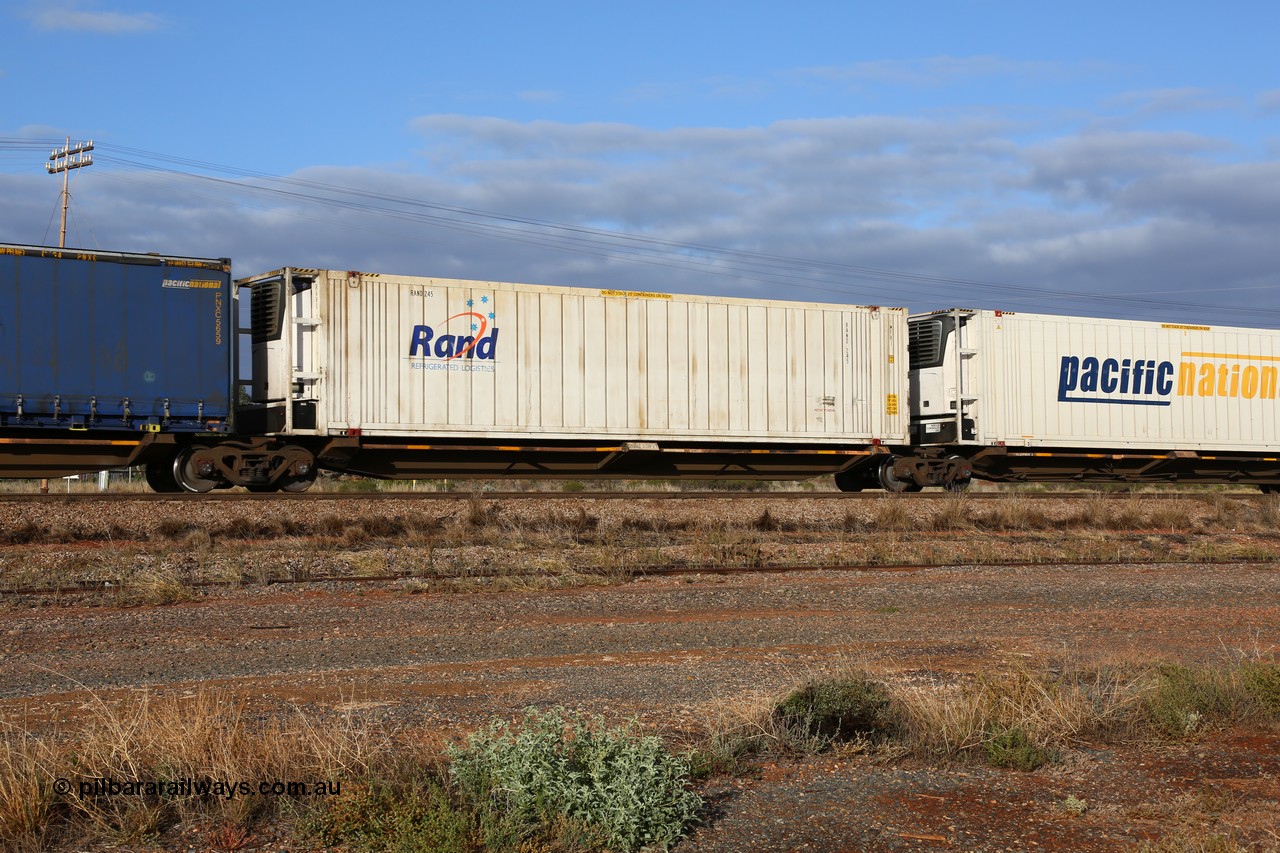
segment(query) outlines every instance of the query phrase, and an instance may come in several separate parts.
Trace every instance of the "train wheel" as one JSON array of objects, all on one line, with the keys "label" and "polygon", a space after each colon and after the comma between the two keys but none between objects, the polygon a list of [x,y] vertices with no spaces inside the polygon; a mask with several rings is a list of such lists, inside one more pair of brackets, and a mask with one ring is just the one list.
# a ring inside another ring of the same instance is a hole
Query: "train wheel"
[{"label": "train wheel", "polygon": [[[971,485],[973,477],[969,477],[957,478],[945,484],[943,488],[947,491],[956,493],[966,491]],[[954,455],[948,458],[953,461],[964,461],[962,456]]]},{"label": "train wheel", "polygon": [[881,465],[877,473],[877,482],[887,493],[920,492],[923,487],[913,481],[899,478],[893,471],[894,463],[898,460],[894,457],[889,457]]},{"label": "train wheel", "polygon": [[304,449],[296,446],[290,446],[283,449],[287,452],[305,454],[305,459],[294,463],[291,467],[291,471],[282,477],[278,482],[278,486],[282,491],[295,493],[307,491],[315,481],[318,471],[314,457]]},{"label": "train wheel", "polygon": [[150,462],[145,465],[145,478],[148,485],[155,493],[178,493],[182,491],[174,478],[172,460],[163,460]]},{"label": "train wheel", "polygon": [[217,487],[221,481],[217,475],[212,453],[209,448],[202,446],[193,446],[182,450],[177,455],[172,466],[173,478],[180,490],[193,493],[206,493]]},{"label": "train wheel", "polygon": [[313,466],[308,474],[284,478],[280,484],[281,491],[297,493],[303,492],[310,488],[315,481],[316,477],[316,472]]}]

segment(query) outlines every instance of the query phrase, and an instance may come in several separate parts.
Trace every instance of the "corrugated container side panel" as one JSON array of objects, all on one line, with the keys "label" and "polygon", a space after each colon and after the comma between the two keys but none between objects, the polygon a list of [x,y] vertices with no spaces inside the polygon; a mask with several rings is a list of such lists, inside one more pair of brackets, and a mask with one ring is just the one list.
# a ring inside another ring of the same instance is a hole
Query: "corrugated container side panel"
[{"label": "corrugated container side panel", "polygon": [[845,375],[851,406],[849,413],[849,430],[856,432],[866,431],[866,419],[871,403],[871,366],[863,367],[868,344],[866,331],[868,323],[865,316],[845,317],[843,333],[845,338],[844,344],[853,358],[845,358],[846,370]]},{"label": "corrugated container side panel", "polygon": [[583,426],[592,431],[608,429],[608,417],[609,393],[607,378],[608,353],[605,341],[606,327],[606,304],[604,300],[583,300],[581,310],[581,332],[582,350],[579,362],[583,373]]},{"label": "corrugated container side panel", "polygon": [[[326,339],[324,380],[319,384],[325,428],[393,432],[488,433],[702,438],[712,440],[758,435],[786,439],[875,437],[894,442],[904,437],[905,401],[890,415],[891,395],[901,394],[889,355],[905,365],[905,314],[780,303],[713,302],[691,298],[623,298],[563,289],[486,283],[365,276],[350,284],[336,271],[328,277],[318,333]],[[434,344],[411,355],[416,335]]]},{"label": "corrugated container side panel", "polygon": [[863,357],[858,354],[864,352],[867,344],[865,332],[866,317],[845,317],[843,326],[844,344],[847,354],[844,362],[847,393],[850,397],[849,430],[857,432],[865,430],[867,408],[870,404],[870,368],[863,368]]},{"label": "corrugated container side panel", "polygon": [[624,306],[623,335],[626,342],[625,353],[620,373],[611,374],[611,378],[621,385],[625,383],[624,415],[620,424],[623,429],[630,430],[647,427],[647,415],[644,390],[647,386],[647,365],[642,358],[641,337],[644,333],[643,322],[644,303],[637,300],[628,300]]},{"label": "corrugated container side panel", "polygon": [[751,399],[750,394],[751,354],[749,349],[750,331],[750,307],[739,305],[731,305],[729,309],[729,322],[730,360],[729,364],[730,380],[730,428],[735,431],[751,431]]},{"label": "corrugated container side panel", "polygon": [[[517,294],[507,291],[494,290],[491,300],[495,317],[495,326],[501,330],[499,334],[509,336],[501,339],[502,357],[509,361],[518,359],[517,337],[514,333],[518,327],[517,308]],[[518,424],[522,393],[518,380],[514,383],[509,381],[500,386],[496,385],[493,399],[494,415],[493,423],[498,426],[514,427]]]},{"label": "corrugated container side panel", "polygon": [[793,389],[798,389],[803,395],[803,386],[788,383],[788,366],[792,354],[788,348],[786,317],[788,309],[765,310],[767,354],[766,368],[767,372],[767,394],[763,402],[765,409],[765,428],[770,431],[785,432],[788,428],[788,410]]},{"label": "corrugated container side panel", "polygon": [[541,339],[537,294],[525,291],[516,294],[515,325],[519,332],[517,343],[517,368],[515,374],[517,381],[518,404],[515,420],[516,425],[537,427],[536,413],[540,405],[541,379],[540,375]]},{"label": "corrugated container side panel", "polygon": [[[376,411],[368,406],[368,389],[370,373],[375,367],[373,356],[370,345],[375,341],[368,336],[377,328],[371,311],[367,309],[362,299],[366,285],[348,290],[351,302],[356,304],[347,331],[347,350],[361,367],[361,371],[353,374],[352,386],[349,390],[349,397],[354,424],[363,428],[380,421]],[[376,340],[381,340],[383,334],[379,334]]]},{"label": "corrugated container side panel", "polygon": [[816,422],[811,412],[814,393],[807,374],[804,353],[810,344],[805,334],[804,317],[809,311],[789,308],[784,310],[780,319],[781,330],[786,342],[782,362],[783,371],[785,408],[779,415],[781,419],[779,429],[785,432],[808,433],[816,432]]},{"label": "corrugated container side panel", "polygon": [[706,357],[708,386],[707,405],[707,430],[712,431],[728,431],[731,427],[729,415],[732,378],[728,369],[720,369],[720,365],[732,364],[729,343],[729,306],[720,304],[709,304],[705,306],[707,314],[707,332]]},{"label": "corrugated container side panel", "polygon": [[357,399],[353,387],[360,378],[366,366],[359,360],[359,351],[351,345],[353,336],[352,327],[359,318],[357,295],[346,287],[345,279],[335,279],[331,281],[330,292],[334,304],[333,333],[329,338],[334,341],[335,349],[331,362],[331,380],[337,380],[335,403],[340,413],[337,418],[339,428],[360,428],[359,412],[353,409],[353,404]]},{"label": "corrugated container side panel", "polygon": [[668,426],[672,431],[684,432],[690,428],[690,394],[693,378],[690,371],[689,328],[689,303],[672,301],[668,306],[668,329],[669,351],[667,392]]},{"label": "corrugated container side panel", "polygon": [[[890,375],[888,359],[896,342],[895,331],[878,316],[868,320],[870,345],[865,348],[865,358],[871,367],[869,374],[872,378],[872,391],[866,417],[869,429],[874,431],[883,420],[889,405],[889,398],[897,389]],[[905,401],[899,400],[898,406],[904,405]]]},{"label": "corrugated container side panel", "polygon": [[[469,389],[470,423],[494,424],[503,393],[497,382],[495,373],[489,369],[457,374],[455,378]],[[509,329],[504,331],[505,319],[498,311],[497,293],[489,288],[473,288],[469,290],[472,308],[478,307],[483,318],[488,321],[490,330],[497,329],[500,348],[508,345],[500,336],[509,333]],[[424,386],[425,395],[425,378],[419,382]]]},{"label": "corrugated container side panel", "polygon": [[835,311],[825,311],[822,315],[822,336],[823,348],[816,356],[822,372],[823,394],[834,398],[831,410],[825,414],[829,432],[844,432],[852,427],[848,417],[851,411],[851,390],[844,382],[844,363],[841,331],[842,325],[842,315]]},{"label": "corrugated container side panel", "polygon": [[562,426],[577,430],[585,427],[584,406],[584,376],[582,328],[582,312],[583,300],[579,297],[562,297],[560,307],[561,343],[560,388],[562,396]]},{"label": "corrugated container side panel", "polygon": [[797,422],[808,423],[811,430],[824,434],[833,431],[824,398],[829,394],[823,364],[824,358],[814,358],[814,352],[825,353],[825,312],[820,310],[800,311],[798,337],[805,342],[804,348],[798,355],[798,369],[803,375],[808,392],[801,404],[801,410],[796,418]]},{"label": "corrugated container side panel", "polygon": [[767,410],[766,405],[769,394],[769,347],[766,311],[763,307],[752,305],[745,308],[746,322],[743,343],[746,354],[745,364],[746,372],[743,379],[747,407],[746,430],[763,432],[768,430]]},{"label": "corrugated container side panel", "polygon": [[689,407],[690,411],[690,429],[697,431],[705,431],[710,429],[711,385],[710,378],[711,371],[709,356],[709,330],[708,307],[705,303],[692,302],[688,304],[689,326],[689,360],[691,374]]},{"label": "corrugated container side panel", "polygon": [[392,289],[375,288],[376,297],[371,301],[372,315],[367,317],[365,333],[362,337],[362,342],[366,364],[380,363],[398,366],[392,368],[393,376],[388,376],[386,381],[365,383],[366,400],[364,408],[370,412],[386,412],[400,410],[402,403],[403,373],[398,369],[399,353],[399,341],[403,334],[397,321],[394,325],[390,321],[390,302],[398,296]]},{"label": "corrugated container side panel", "polygon": [[[395,333],[387,335],[390,351],[387,356],[401,363],[405,361],[413,328],[428,322],[422,306],[423,300],[414,298],[408,288],[395,288],[394,307],[404,319],[403,323],[393,326]],[[409,371],[400,371],[399,385],[402,405],[408,416],[419,422],[428,423],[431,415],[421,379],[411,367]]]},{"label": "corrugated container side panel", "polygon": [[[481,340],[498,327],[500,336],[503,317],[498,312],[494,293],[481,282],[472,284],[447,286],[451,296],[443,317],[463,316],[453,322],[459,325],[450,327],[461,336],[457,351],[470,347],[471,356],[458,355],[454,362],[461,367],[469,367],[476,364],[474,353]],[[495,408],[493,373],[481,371],[464,372],[452,370],[446,373],[449,404],[449,423],[451,427],[466,428],[476,422],[493,423]],[[428,403],[432,397],[428,389],[429,378],[424,370],[417,370],[416,381]],[[424,317],[423,324],[441,323],[442,317]]]},{"label": "corrugated container side panel", "polygon": [[[423,422],[450,422],[456,413],[446,379],[446,392],[429,397],[425,392],[419,370],[401,370],[399,365],[405,365],[415,330],[418,326],[436,322],[438,318],[426,316],[425,300],[413,296],[409,288],[386,288],[387,297],[371,301],[387,305],[386,333],[373,340],[363,336],[361,343],[365,348],[380,353],[388,365],[395,365],[397,377],[386,383],[388,387],[398,389],[399,408],[406,418],[421,418]],[[445,304],[453,303],[455,297],[443,288]],[[362,381],[367,384],[368,366]],[[394,406],[395,395],[387,403]],[[378,362],[370,362],[369,367]]]},{"label": "corrugated container side panel", "polygon": [[655,429],[665,429],[669,423],[669,367],[671,356],[669,329],[666,302],[661,300],[638,300],[644,307],[646,332],[639,337],[648,385],[641,388],[645,398],[646,426]]},{"label": "corrugated container side panel", "polygon": [[560,427],[564,425],[564,404],[562,382],[566,378],[563,373],[563,354],[564,332],[562,324],[561,297],[555,294],[538,294],[538,319],[540,331],[539,381],[537,414],[533,424],[542,427]]},{"label": "corrugated container side panel", "polygon": [[610,431],[624,431],[628,422],[627,406],[630,376],[627,366],[628,337],[627,326],[628,304],[621,300],[603,300],[605,313],[604,336],[604,347],[606,351],[606,374],[605,381],[608,404],[607,426]]}]

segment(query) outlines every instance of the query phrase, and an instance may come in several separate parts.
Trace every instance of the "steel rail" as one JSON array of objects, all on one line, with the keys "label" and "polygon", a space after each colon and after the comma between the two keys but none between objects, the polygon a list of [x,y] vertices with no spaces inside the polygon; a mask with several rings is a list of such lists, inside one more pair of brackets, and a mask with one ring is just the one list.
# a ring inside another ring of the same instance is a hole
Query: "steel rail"
[{"label": "steel rail", "polygon": [[[446,492],[405,492],[268,493],[233,492],[213,494],[97,493],[48,494],[28,493],[0,493],[0,503],[161,502],[212,501],[216,502],[325,501],[383,501],[532,500],[542,501],[603,500],[664,500],[677,501],[700,500],[872,500],[889,497],[898,497],[904,500],[944,500],[958,496],[952,492],[934,491],[894,495],[880,491],[858,492],[671,491],[559,492],[513,491]],[[1212,496],[1236,500],[1244,500],[1263,497],[1261,492],[1132,492],[1125,491],[1031,492],[971,492],[960,493],[967,500],[995,500],[1006,498],[1061,500],[1140,498],[1146,500],[1196,499]]]}]

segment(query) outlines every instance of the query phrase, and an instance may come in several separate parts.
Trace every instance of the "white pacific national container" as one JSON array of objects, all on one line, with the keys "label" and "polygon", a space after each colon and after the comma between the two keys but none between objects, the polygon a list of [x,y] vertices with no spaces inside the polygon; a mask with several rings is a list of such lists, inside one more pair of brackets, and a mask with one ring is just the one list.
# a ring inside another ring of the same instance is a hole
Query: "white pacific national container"
[{"label": "white pacific national container", "polygon": [[[430,436],[491,439],[583,439],[772,444],[903,444],[909,431],[906,398],[907,315],[904,309],[679,295],[289,268],[239,281],[252,293],[254,340],[254,403],[295,402],[283,432],[296,435]],[[302,401],[315,416],[296,417]]]},{"label": "white pacific national container", "polygon": [[911,317],[915,422],[913,432],[922,444],[941,435],[954,442],[958,409],[967,423],[961,444],[1004,445],[1009,447],[1178,450],[1280,450],[1280,331],[988,311],[953,310]]}]

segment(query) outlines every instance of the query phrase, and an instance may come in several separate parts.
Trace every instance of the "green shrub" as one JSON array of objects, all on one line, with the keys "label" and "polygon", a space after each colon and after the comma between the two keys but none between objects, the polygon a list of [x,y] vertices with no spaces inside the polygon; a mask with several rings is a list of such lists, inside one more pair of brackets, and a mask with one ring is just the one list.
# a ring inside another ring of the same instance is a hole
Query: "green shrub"
[{"label": "green shrub", "polygon": [[1244,689],[1261,710],[1272,715],[1280,716],[1280,661],[1254,661],[1244,663],[1241,668],[1241,679]]},{"label": "green shrub", "polygon": [[859,674],[810,681],[791,693],[776,706],[773,715],[784,731],[791,731],[822,749],[834,740],[886,736],[892,733],[893,725],[890,712],[890,696],[881,684]]},{"label": "green shrub", "polygon": [[988,762],[997,767],[1031,771],[1057,759],[1057,753],[1036,744],[1024,729],[1017,725],[994,733],[985,741],[984,746]]},{"label": "green shrub", "polygon": [[377,782],[348,786],[349,790],[330,802],[314,821],[315,831],[327,845],[345,845],[345,849],[370,853],[409,853],[413,851],[428,850],[443,853],[468,853],[482,849],[470,814],[454,803],[447,788],[436,777],[422,776],[407,785],[398,786]]},{"label": "green shrub", "polygon": [[568,715],[559,707],[542,713],[530,707],[521,722],[511,724],[498,720],[473,734],[465,747],[450,749],[451,777],[464,800],[478,809],[486,849],[507,849],[532,841],[557,840],[562,845],[571,840],[581,847],[591,833],[612,850],[633,851],[643,847],[667,848],[682,836],[702,805],[699,797],[687,789],[689,764],[669,752],[657,737],[641,735],[634,726],[607,728],[602,719]]},{"label": "green shrub", "polygon": [[1143,707],[1151,723],[1159,734],[1175,738],[1189,736],[1213,720],[1231,716],[1237,700],[1229,680],[1223,672],[1180,665],[1168,664],[1157,667],[1155,687],[1144,695]]}]

